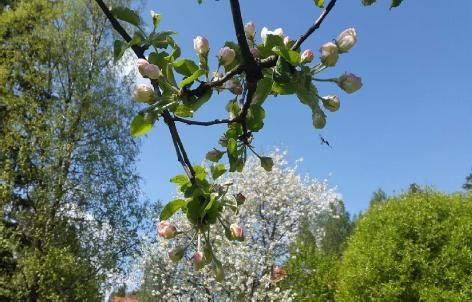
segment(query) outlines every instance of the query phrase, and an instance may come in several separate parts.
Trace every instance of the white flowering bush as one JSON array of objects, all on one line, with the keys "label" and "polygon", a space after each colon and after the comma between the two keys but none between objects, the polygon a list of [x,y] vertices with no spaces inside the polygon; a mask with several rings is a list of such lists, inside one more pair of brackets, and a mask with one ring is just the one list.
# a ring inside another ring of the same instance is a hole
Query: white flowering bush
[{"label": "white flowering bush", "polygon": [[[138,271],[144,274],[142,289],[164,301],[205,301],[209,299],[213,301],[251,301],[274,300],[290,301],[293,297],[289,290],[281,291],[277,284],[284,274],[283,264],[289,254],[289,246],[294,240],[304,217],[313,218],[323,213],[329,213],[332,204],[337,204],[338,194],[334,188],[330,188],[327,182],[297,175],[297,163],[289,165],[286,158],[286,153],[276,150],[271,155],[274,161],[272,172],[267,172],[259,165],[257,157],[249,158],[245,168],[242,172],[221,179],[219,183],[233,182],[227,194],[243,194],[245,198],[235,198],[241,205],[236,212],[221,217],[221,222],[226,225],[237,224],[244,229],[245,241],[228,241],[224,232],[218,229],[212,230],[216,233],[210,241],[212,246],[207,246],[198,234],[177,237],[171,242],[160,237],[152,244],[144,244],[144,256],[139,259]],[[217,283],[218,275],[210,272],[216,268],[213,264],[205,266],[202,270],[196,270],[192,262],[193,250],[198,249],[205,253],[206,247],[214,250],[212,262],[221,263],[220,268],[225,276],[224,281]],[[169,220],[184,231],[192,228],[184,215],[176,214]],[[176,263],[171,258],[176,248],[186,250],[181,260]],[[316,230],[318,234],[322,234],[322,230]],[[194,242],[201,247],[192,246]]]}]

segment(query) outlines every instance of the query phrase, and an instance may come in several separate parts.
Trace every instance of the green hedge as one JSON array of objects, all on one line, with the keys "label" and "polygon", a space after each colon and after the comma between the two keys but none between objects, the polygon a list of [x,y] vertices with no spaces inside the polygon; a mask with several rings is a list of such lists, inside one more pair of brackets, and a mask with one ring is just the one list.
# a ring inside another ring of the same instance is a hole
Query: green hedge
[{"label": "green hedge", "polygon": [[354,233],[348,241],[339,272],[338,292],[335,299],[339,301],[472,301],[472,195],[455,194],[451,195],[427,191],[404,194],[372,207],[359,219]]}]

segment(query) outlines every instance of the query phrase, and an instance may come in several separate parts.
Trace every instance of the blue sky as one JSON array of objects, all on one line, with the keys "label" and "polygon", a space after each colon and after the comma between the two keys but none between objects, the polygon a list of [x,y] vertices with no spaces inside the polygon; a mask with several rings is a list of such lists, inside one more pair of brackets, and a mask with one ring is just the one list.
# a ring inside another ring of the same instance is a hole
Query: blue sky
[{"label": "blue sky", "polygon": [[[405,0],[403,6],[389,11],[387,0],[378,0],[379,4],[364,8],[359,0],[339,1],[320,29],[306,41],[302,48],[311,48],[317,52],[321,44],[335,38],[344,28],[355,27],[358,35],[358,43],[348,54],[342,55],[336,66],[318,77],[333,77],[348,71],[363,77],[364,86],[358,93],[348,95],[329,83],[322,83],[317,87],[322,95],[337,94],[341,99],[341,110],[328,114],[327,125],[322,131],[312,128],[310,111],[293,96],[271,98],[264,103],[267,116],[264,129],[256,135],[254,143],[258,151],[267,152],[276,146],[288,149],[291,161],[303,157],[300,172],[321,179],[328,178],[331,184],[338,187],[350,212],[355,213],[365,209],[374,190],[381,188],[390,195],[404,191],[413,182],[449,192],[459,191],[472,165],[472,2],[468,0],[449,1],[446,6],[434,1]],[[149,0],[140,7],[144,19],[150,21],[148,13],[151,9],[162,14],[161,29],[171,29],[180,33],[175,37],[183,50],[183,56],[195,59],[192,40],[196,35],[205,35],[210,41],[210,58],[214,57],[226,40],[235,40],[228,0],[205,0],[203,5],[198,5],[195,0]],[[151,200],[169,201],[176,188],[167,181],[174,175],[181,173],[167,128],[161,121],[143,140],[138,169],[143,179],[143,189]],[[264,25],[270,29],[282,27],[287,35],[295,39],[309,27],[321,12],[310,0],[295,1],[241,0],[244,21],[254,21],[259,31]],[[224,131],[224,127],[203,127],[178,125],[192,162],[199,163]],[[195,118],[203,120],[216,117],[226,117],[224,107],[229,97],[222,95],[213,98]],[[331,142],[333,149],[320,144],[319,133]]]}]

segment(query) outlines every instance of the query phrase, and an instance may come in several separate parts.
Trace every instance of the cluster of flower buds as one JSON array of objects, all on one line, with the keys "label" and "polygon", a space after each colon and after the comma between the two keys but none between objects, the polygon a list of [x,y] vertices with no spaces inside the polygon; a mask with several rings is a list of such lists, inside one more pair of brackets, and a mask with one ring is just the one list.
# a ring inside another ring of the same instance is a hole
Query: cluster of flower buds
[{"label": "cluster of flower buds", "polygon": [[144,59],[138,59],[137,62],[137,66],[138,70],[142,76],[147,77],[151,79],[159,79],[162,75],[162,73],[160,69],[157,65],[151,64],[146,60]]},{"label": "cluster of flower buds", "polygon": [[340,53],[346,52],[354,46],[357,40],[356,32],[354,28],[349,28],[340,33],[335,42],[328,42],[322,45],[320,49],[320,59],[322,63],[326,66],[335,66],[337,62]]}]

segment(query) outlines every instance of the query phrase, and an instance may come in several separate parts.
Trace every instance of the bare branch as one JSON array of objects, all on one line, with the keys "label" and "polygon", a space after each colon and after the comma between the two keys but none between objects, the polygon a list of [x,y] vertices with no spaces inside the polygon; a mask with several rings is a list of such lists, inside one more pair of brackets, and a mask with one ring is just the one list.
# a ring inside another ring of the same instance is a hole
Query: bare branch
[{"label": "bare branch", "polygon": [[336,0],[331,0],[328,4],[325,9],[312,26],[301,36],[299,38],[292,47],[292,50],[297,50],[301,45],[312,33],[318,29],[325,18],[329,13],[332,9],[336,3]]},{"label": "bare branch", "polygon": [[217,119],[210,121],[198,121],[185,119],[180,117],[174,116],[173,119],[174,121],[179,122],[186,123],[184,124],[191,125],[208,126],[220,124],[228,124],[236,122],[238,122],[238,119],[231,119],[233,120],[227,119]]}]

